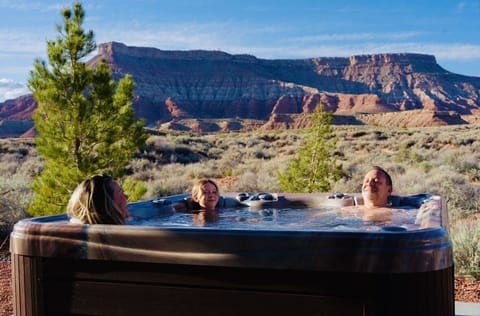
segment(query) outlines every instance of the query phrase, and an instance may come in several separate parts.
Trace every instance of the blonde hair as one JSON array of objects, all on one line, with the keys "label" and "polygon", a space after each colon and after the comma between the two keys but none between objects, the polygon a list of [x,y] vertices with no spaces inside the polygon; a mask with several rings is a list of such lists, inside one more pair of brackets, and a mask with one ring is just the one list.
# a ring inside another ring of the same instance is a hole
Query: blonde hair
[{"label": "blonde hair", "polygon": [[[218,186],[213,180],[209,179],[201,179],[196,182],[193,187],[191,195],[192,199],[196,199],[202,192],[203,186],[209,183],[215,186],[217,193],[218,197],[220,194],[219,188]],[[192,209],[196,210],[201,209],[201,206],[196,202],[192,200]]]},{"label": "blonde hair", "polygon": [[86,224],[124,224],[125,222],[120,210],[113,200],[113,191],[112,186],[113,178],[107,175],[96,175],[81,182],[74,191],[71,196],[67,206],[67,214],[71,217],[75,218]]}]

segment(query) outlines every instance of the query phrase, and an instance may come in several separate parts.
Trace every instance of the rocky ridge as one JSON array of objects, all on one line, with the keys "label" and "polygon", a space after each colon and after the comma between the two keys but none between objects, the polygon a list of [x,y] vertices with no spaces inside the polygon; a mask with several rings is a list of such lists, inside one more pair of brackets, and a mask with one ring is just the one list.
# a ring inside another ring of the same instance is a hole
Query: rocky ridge
[{"label": "rocky ridge", "polygon": [[[154,128],[179,129],[198,131],[240,129],[252,128],[248,120],[264,121],[263,128],[291,128],[305,126],[304,114],[310,112],[321,101],[326,109],[345,118],[336,121],[365,124],[373,120],[377,125],[379,116],[367,119],[364,115],[418,110],[409,115],[428,113],[434,120],[423,120],[419,125],[465,124],[477,119],[463,120],[458,117],[473,114],[480,109],[480,78],[454,74],[442,68],[431,55],[401,53],[352,56],[347,58],[335,57],[324,57],[290,60],[268,60],[249,55],[234,55],[219,51],[167,51],[154,48],[134,47],[115,42],[99,44],[97,55],[88,62],[94,68],[102,58],[110,65],[114,79],[118,80],[127,74],[131,74],[136,84],[135,114],[145,119],[147,126]],[[35,103],[30,95],[13,100],[0,104],[0,121],[29,120]],[[202,126],[202,120],[218,120],[217,126]],[[194,125],[184,121],[198,120]],[[227,125],[225,119],[233,120]]]}]

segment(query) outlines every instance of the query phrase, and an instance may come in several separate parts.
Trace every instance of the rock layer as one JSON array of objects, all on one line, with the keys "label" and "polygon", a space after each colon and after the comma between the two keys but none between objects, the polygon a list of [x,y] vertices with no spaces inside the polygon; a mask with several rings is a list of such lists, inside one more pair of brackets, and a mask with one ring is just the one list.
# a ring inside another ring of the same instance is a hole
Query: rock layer
[{"label": "rock layer", "polygon": [[[380,54],[329,58],[323,57],[292,60],[267,60],[248,55],[234,55],[219,51],[192,50],[188,51],[166,51],[154,48],[132,47],[116,42],[99,44],[97,55],[88,62],[94,68],[102,58],[110,65],[114,79],[117,80],[130,73],[136,84],[134,107],[136,115],[145,119],[147,126],[158,127],[170,121],[169,128],[175,128],[182,119],[251,119],[268,121],[267,126],[283,126],[289,120],[288,126],[301,126],[304,119],[296,114],[309,113],[320,102],[330,111],[337,115],[357,115],[361,113],[378,113],[423,110],[460,115],[468,115],[480,109],[480,78],[451,73],[437,64],[434,56],[418,54]],[[30,120],[35,103],[30,95],[0,104],[0,120]],[[217,130],[227,130],[231,124],[225,124]],[[196,130],[203,129],[197,125]]]},{"label": "rock layer", "polygon": [[480,107],[480,78],[463,76],[449,72],[437,64],[434,56],[418,54],[384,54],[353,56],[346,58],[316,58],[296,60],[267,60],[248,55],[233,55],[218,51],[165,51],[152,48],[131,47],[113,42],[99,45],[98,55],[90,62],[94,65],[103,58],[110,64],[117,79],[128,73],[132,74],[137,86],[136,92],[140,96],[136,112],[148,114],[148,121],[168,121],[174,118],[220,118],[235,117],[267,120],[272,114],[302,113],[311,111],[320,100],[327,109],[339,114],[374,113],[422,109],[434,111],[451,111],[461,114],[469,114]]}]

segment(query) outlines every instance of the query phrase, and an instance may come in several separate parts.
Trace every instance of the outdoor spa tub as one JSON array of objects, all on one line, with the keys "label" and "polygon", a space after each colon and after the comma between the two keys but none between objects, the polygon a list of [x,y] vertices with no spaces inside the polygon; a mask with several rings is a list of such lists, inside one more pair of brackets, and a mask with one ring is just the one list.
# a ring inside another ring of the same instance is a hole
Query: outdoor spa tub
[{"label": "outdoor spa tub", "polygon": [[[360,194],[282,194],[224,195],[222,201],[226,206],[214,220],[194,218],[202,214],[171,213],[172,205],[186,196],[174,196],[128,204],[134,220],[127,225],[86,225],[69,223],[66,215],[49,216],[22,220],[16,224],[11,235],[11,251],[15,315],[234,315],[374,315],[431,316],[454,315],[454,292],[452,247],[448,232],[447,210],[441,196],[426,194],[392,197],[392,212],[370,217],[358,210],[357,204],[362,204]],[[226,203],[239,199],[242,203]]]}]

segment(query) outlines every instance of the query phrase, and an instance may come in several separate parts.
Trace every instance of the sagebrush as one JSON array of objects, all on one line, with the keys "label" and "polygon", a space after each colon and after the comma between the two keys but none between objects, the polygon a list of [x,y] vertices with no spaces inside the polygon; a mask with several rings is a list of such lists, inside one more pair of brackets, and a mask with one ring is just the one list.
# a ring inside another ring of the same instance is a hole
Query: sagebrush
[{"label": "sagebrush", "polygon": [[[402,128],[398,129],[369,126],[334,126],[334,132],[338,140],[334,154],[338,163],[342,165],[343,175],[332,188],[332,192],[359,192],[364,173],[373,165],[381,165],[392,175],[395,194],[438,193],[445,198],[449,213],[455,260],[455,268],[458,273],[477,273],[471,265],[479,260],[472,255],[480,253],[478,238],[478,219],[480,215],[480,154],[479,125],[452,126],[423,128]],[[155,197],[188,192],[196,179],[206,177],[216,179],[222,191],[254,191],[281,192],[276,174],[285,168],[304,140],[303,130],[278,130],[202,135],[173,132],[165,133],[156,131],[156,135],[151,135],[147,141],[147,146],[136,154],[127,167],[125,177],[118,180],[142,184],[137,192],[145,192],[139,199],[150,199]],[[25,139],[0,139],[0,193],[9,191],[2,199],[10,199],[9,205],[15,205],[14,217],[11,209],[1,208],[1,221],[17,220],[22,217],[31,198],[28,187],[33,177],[42,170],[42,162],[36,152],[33,140]]]}]

